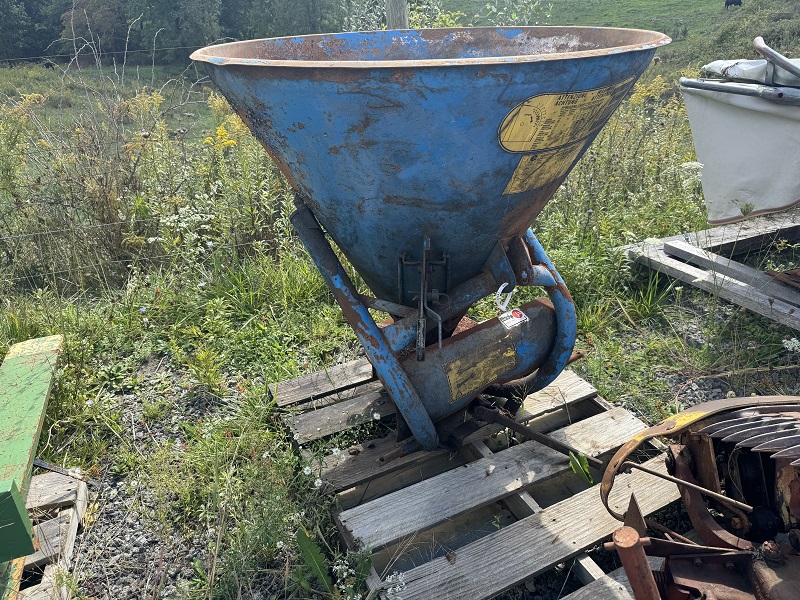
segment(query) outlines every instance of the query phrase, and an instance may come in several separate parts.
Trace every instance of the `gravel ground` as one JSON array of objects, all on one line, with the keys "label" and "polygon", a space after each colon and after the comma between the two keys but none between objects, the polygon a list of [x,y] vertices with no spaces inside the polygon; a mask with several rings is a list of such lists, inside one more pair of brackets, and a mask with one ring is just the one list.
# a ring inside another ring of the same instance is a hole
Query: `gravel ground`
[{"label": "gravel ground", "polygon": [[[130,478],[122,479],[109,474],[102,479],[100,489],[91,489],[90,508],[87,512],[90,525],[80,532],[76,542],[74,574],[80,583],[81,592],[91,599],[118,600],[173,598],[182,596],[197,576],[193,564],[208,559],[209,534],[189,536],[173,529],[164,532],[156,517],[159,501],[148,489],[147,481]],[[126,434],[134,438],[138,451],[146,456],[159,446],[174,444],[178,452],[182,441],[180,424],[210,418],[223,418],[230,413],[237,394],[235,380],[229,381],[230,397],[223,398],[207,393],[203,387],[190,389],[182,382],[186,379],[163,362],[142,365],[138,379],[143,382],[135,393],[122,394],[118,399],[123,407],[122,422],[127,425]],[[170,401],[164,417],[147,425],[144,417],[145,403],[166,399]]]},{"label": "gravel ground", "polygon": [[[89,525],[77,538],[74,572],[84,598],[100,600],[126,600],[182,597],[197,577],[192,563],[206,560],[210,541],[207,534],[189,538],[174,531],[162,531],[154,518],[158,508],[156,499],[148,493],[147,481],[122,480],[106,474],[99,489],[92,490]],[[181,423],[202,418],[224,418],[236,400],[236,380],[229,381],[231,397],[224,399],[205,393],[202,389],[188,390],[183,383],[184,379],[166,364],[143,365],[139,379],[143,383],[136,391],[120,398],[124,407],[123,422],[128,424],[126,434],[134,437],[141,453],[151,452],[156,443],[181,443]],[[687,376],[663,372],[654,375],[668,386],[677,402],[684,408],[705,401],[723,398],[730,394],[742,395],[770,393],[770,383],[756,382],[746,388],[732,388],[728,380]],[[569,563],[501,594],[499,600],[555,600],[581,586],[570,570]],[[143,424],[144,404],[164,397],[173,399],[165,417],[149,427]],[[794,371],[785,375],[771,374],[771,384],[785,393],[800,394],[800,380]],[[282,589],[276,581],[267,577],[262,586],[247,597],[262,599],[280,597]],[[615,557],[596,548],[591,554],[607,571],[617,566]],[[683,334],[688,344],[707,344],[698,327],[689,324]],[[679,519],[674,508],[666,512],[666,524],[676,526]],[[736,308],[724,307],[730,312]]]}]

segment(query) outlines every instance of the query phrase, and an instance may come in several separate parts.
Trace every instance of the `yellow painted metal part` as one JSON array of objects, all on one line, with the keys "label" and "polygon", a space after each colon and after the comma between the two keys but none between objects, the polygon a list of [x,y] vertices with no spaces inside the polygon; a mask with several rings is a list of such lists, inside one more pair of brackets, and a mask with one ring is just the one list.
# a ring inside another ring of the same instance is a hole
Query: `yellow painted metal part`
[{"label": "yellow painted metal part", "polygon": [[605,122],[617,105],[634,83],[635,78],[629,78],[621,82],[608,86],[576,92],[542,94],[531,97],[511,110],[501,122],[498,132],[498,140],[501,147],[508,152],[523,154],[503,194],[515,194],[539,187],[548,182],[556,181],[566,175],[583,149],[583,141],[597,131],[597,122]]},{"label": "yellow painted metal part", "polygon": [[691,425],[719,413],[753,407],[788,404],[796,404],[800,398],[793,396],[763,396],[761,397],[742,397],[711,401],[694,406],[663,421],[657,425],[641,432],[635,436],[619,449],[612,458],[604,474],[600,490],[602,502],[609,512],[620,521],[624,521],[624,515],[616,512],[611,509],[608,501],[615,477],[621,467],[632,453],[644,442],[650,439],[658,437],[673,437],[678,435]]},{"label": "yellow painted metal part", "polygon": [[516,364],[516,353],[513,348],[507,348],[500,352],[488,352],[482,347],[477,347],[471,352],[467,353],[444,365],[444,369],[449,383],[452,402],[487,386],[503,374],[513,369]]}]

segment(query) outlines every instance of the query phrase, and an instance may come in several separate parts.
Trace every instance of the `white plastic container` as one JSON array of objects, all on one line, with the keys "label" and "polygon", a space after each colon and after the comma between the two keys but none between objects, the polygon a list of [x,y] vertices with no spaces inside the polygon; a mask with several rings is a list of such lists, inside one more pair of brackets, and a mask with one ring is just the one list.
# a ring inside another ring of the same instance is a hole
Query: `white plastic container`
[{"label": "white plastic container", "polygon": [[711,79],[680,79],[698,158],[703,165],[702,181],[709,223],[716,224],[735,222],[751,216],[784,210],[800,203],[800,176],[797,172],[800,157],[800,59],[789,59],[773,49],[759,36],[754,39],[754,49],[766,60],[719,60],[704,66],[702,72]]},{"label": "white plastic container", "polygon": [[737,92],[728,92],[688,87],[682,79],[682,87],[698,160],[703,164],[701,180],[710,224],[722,224],[738,221],[750,216],[775,212],[800,204],[800,106],[783,105],[754,95],[742,95],[741,90],[751,85],[753,93],[765,89],[765,85],[718,82],[717,87],[728,85]]}]

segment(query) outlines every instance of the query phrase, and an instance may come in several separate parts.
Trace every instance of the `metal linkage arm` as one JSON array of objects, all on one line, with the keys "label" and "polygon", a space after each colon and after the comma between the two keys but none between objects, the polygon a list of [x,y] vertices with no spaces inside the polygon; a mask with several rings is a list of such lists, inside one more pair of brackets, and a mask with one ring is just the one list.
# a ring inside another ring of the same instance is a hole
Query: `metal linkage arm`
[{"label": "metal linkage arm", "polygon": [[291,221],[349,323],[352,327],[377,375],[423,449],[432,450],[438,447],[438,435],[431,419],[415,388],[392,351],[381,331],[360,299],[355,287],[336,256],[314,215],[299,196],[295,201],[297,209],[291,216]]}]

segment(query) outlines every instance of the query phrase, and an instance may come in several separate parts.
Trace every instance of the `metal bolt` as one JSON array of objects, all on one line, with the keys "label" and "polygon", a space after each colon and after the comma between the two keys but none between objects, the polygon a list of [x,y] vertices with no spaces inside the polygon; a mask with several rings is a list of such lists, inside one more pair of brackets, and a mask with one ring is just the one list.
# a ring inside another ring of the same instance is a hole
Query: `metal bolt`
[{"label": "metal bolt", "polygon": [[694,566],[699,567],[703,565],[703,562],[702,558],[699,557],[695,557],[693,561]]},{"label": "metal bolt", "polygon": [[731,561],[727,561],[724,566],[728,570],[734,570],[735,566],[733,562]]}]

